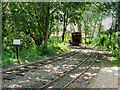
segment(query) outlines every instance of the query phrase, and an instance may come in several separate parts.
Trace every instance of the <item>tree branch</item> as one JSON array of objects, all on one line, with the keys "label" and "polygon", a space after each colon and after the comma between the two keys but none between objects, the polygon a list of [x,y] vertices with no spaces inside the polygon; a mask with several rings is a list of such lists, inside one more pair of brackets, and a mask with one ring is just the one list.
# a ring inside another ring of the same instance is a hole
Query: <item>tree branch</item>
[{"label": "tree branch", "polygon": [[5,6],[1,12],[2,14],[3,12],[8,5],[9,4],[9,0],[8,0]]}]

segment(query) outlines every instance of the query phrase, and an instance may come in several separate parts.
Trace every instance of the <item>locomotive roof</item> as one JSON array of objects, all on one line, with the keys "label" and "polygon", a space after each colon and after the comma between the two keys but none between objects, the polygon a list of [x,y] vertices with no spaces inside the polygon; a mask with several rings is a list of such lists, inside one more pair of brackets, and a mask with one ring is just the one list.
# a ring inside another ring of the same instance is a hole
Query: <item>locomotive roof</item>
[{"label": "locomotive roof", "polygon": [[73,34],[76,33],[74,34],[80,33],[82,32],[74,32],[71,34]]}]

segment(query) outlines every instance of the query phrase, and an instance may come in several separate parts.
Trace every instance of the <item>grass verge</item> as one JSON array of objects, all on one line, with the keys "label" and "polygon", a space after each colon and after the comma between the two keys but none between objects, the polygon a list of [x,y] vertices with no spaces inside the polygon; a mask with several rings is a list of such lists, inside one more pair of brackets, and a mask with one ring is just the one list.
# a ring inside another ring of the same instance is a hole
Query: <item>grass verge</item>
[{"label": "grass verge", "polygon": [[[19,61],[22,62],[28,62],[36,59],[40,59],[39,58],[51,55],[61,52],[65,50],[68,50],[69,48],[65,42],[56,42],[58,43],[55,42],[53,43],[48,43],[48,47],[44,47],[43,43],[41,46],[38,46],[34,44],[33,46],[29,46],[26,50],[24,47],[21,51],[20,49],[18,53],[19,53]],[[5,66],[13,64],[18,63],[17,59],[16,58],[16,53],[14,52],[3,50],[2,53],[2,66]]]}]

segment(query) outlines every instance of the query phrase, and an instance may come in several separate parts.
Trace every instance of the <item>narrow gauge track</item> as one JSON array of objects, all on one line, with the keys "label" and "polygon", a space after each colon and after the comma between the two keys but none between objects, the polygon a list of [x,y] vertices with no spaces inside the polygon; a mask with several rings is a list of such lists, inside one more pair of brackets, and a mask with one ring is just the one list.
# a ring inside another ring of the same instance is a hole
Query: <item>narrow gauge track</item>
[{"label": "narrow gauge track", "polygon": [[45,61],[54,59],[60,57],[73,53],[74,53],[74,51],[72,52],[66,53],[66,51],[65,51],[63,52],[62,52],[51,58],[50,58],[43,60],[32,63],[23,65],[18,66],[14,68],[8,69],[1,72],[0,73],[5,73],[9,71],[15,70],[19,68],[23,68],[21,67],[32,65],[40,63]]},{"label": "narrow gauge track", "polygon": [[[58,87],[61,88],[61,87],[58,86],[56,86],[56,83],[57,85],[60,85],[61,83],[63,83],[64,78],[66,78],[67,75],[74,74],[77,68],[78,69],[79,67],[88,61],[88,59],[91,56],[91,52],[90,55],[87,56],[85,59],[72,69],[70,71],[67,72],[47,84],[39,88],[39,89],[44,89],[44,88],[47,88],[49,87],[52,86],[52,88],[58,88]],[[67,82],[67,84],[64,85],[64,86],[62,86],[62,89],[64,89],[67,88],[68,86],[71,85],[75,80],[77,80],[80,76],[83,75],[95,62],[98,57],[98,53],[96,54],[95,59],[89,63],[87,63],[88,64],[88,67],[85,69],[81,71],[81,73],[77,75],[77,77],[73,79],[71,81]],[[59,82],[59,80],[61,81]],[[86,66],[86,64],[85,65]],[[77,72],[78,72],[78,71]],[[61,80],[60,79],[61,79]],[[57,83],[56,82],[57,82]],[[55,86],[55,87],[54,87]]]},{"label": "narrow gauge track", "polygon": [[25,65],[15,68],[8,70],[2,72],[2,77],[0,77],[0,79],[4,79],[3,80],[7,79],[8,80],[15,79],[15,77],[12,77],[16,75],[22,76],[26,75],[21,73],[24,73],[30,71],[34,69],[38,69],[36,68],[49,64],[54,62],[59,61],[72,56],[80,52],[77,52],[76,50],[74,51],[60,55],[52,58],[37,62]]}]

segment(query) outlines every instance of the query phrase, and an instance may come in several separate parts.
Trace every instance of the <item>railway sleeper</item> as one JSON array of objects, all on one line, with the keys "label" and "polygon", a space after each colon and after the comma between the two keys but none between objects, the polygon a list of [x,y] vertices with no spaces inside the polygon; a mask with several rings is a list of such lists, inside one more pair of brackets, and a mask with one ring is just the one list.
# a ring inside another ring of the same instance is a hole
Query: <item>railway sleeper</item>
[{"label": "railway sleeper", "polygon": [[21,76],[24,76],[26,74],[24,73],[19,73],[15,75]]},{"label": "railway sleeper", "polygon": [[32,64],[32,66],[38,66],[40,64]]},{"label": "railway sleeper", "polygon": [[43,85],[46,85],[47,83],[47,81],[42,82]]},{"label": "railway sleeper", "polygon": [[36,67],[32,68],[35,69],[39,69]]},{"label": "railway sleeper", "polygon": [[18,69],[14,69],[17,71],[21,71],[21,69],[17,68]]},{"label": "railway sleeper", "polygon": [[15,79],[15,77],[4,77],[3,80],[10,80]]},{"label": "railway sleeper", "polygon": [[11,70],[10,72],[6,72],[3,74],[12,74]]},{"label": "railway sleeper", "polygon": [[47,62],[44,61],[42,62],[38,63],[40,64],[45,64]]},{"label": "railway sleeper", "polygon": [[21,70],[21,73],[27,72],[29,70],[27,69],[23,69],[25,70]]}]

